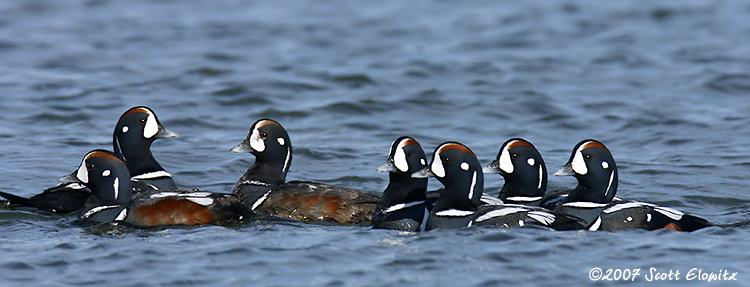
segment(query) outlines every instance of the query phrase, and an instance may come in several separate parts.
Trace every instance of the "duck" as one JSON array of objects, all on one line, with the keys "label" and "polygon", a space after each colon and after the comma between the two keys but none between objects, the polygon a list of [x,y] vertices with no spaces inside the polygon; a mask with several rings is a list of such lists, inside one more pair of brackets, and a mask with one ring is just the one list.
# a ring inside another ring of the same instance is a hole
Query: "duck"
[{"label": "duck", "polygon": [[479,206],[483,192],[483,169],[473,151],[459,142],[449,141],[440,145],[435,149],[430,165],[411,176],[416,177],[436,177],[444,186],[440,191],[438,198],[431,210],[424,230],[462,228],[472,226],[514,227],[519,227],[529,225],[551,228],[552,224],[558,221],[555,215],[542,208],[516,204],[486,204]]},{"label": "duck", "polygon": [[[568,194],[571,190],[559,190],[547,191],[548,179],[547,169],[541,154],[533,144],[524,138],[511,138],[503,143],[495,159],[482,169],[484,174],[499,174],[503,177],[505,182],[498,196],[501,203],[518,204],[530,206],[537,206],[552,210],[556,204]],[[483,201],[490,202],[484,197]]]},{"label": "duck", "polygon": [[316,221],[327,221],[345,224],[364,224],[371,221],[374,210],[379,198],[373,195],[348,188],[312,181],[286,181],[286,177],[291,165],[293,148],[289,135],[283,126],[275,120],[264,118],[255,121],[251,126],[247,136],[240,144],[230,149],[233,153],[252,153],[255,157],[255,161],[232,188],[232,193],[240,197],[244,204],[250,207],[256,214],[270,218],[278,218],[309,222]]},{"label": "duck", "polygon": [[708,220],[681,212],[672,208],[659,206],[651,203],[626,200],[615,197],[618,187],[618,172],[616,163],[609,149],[602,142],[592,139],[586,139],[576,145],[567,163],[561,168],[552,174],[556,176],[574,176],[579,184],[563,199],[556,205],[554,212],[576,219],[570,224],[557,226],[559,230],[582,229],[593,231],[616,231],[634,229],[654,230],[659,229],[669,229],[681,231],[693,231],[713,225]]},{"label": "duck", "polygon": [[414,232],[424,230],[427,218],[436,198],[428,200],[427,195],[428,178],[413,178],[412,174],[426,167],[426,155],[420,144],[414,138],[407,136],[401,136],[392,143],[386,163],[377,168],[377,172],[389,172],[389,183],[383,192],[374,210],[372,217],[372,226],[376,229],[389,229]]},{"label": "duck", "polygon": [[[145,106],[136,106],[123,113],[116,124],[113,134],[113,144],[114,152],[119,158],[123,159],[132,175],[133,187],[135,192],[147,190],[175,189],[176,185],[172,177],[154,158],[150,150],[151,145],[157,138],[167,138],[179,136],[177,134],[165,128],[161,123],[153,110]],[[80,210],[90,194],[90,190],[77,182],[63,182],[55,186],[46,189],[41,193],[32,196],[28,198],[0,191],[0,196],[6,198],[10,204],[34,208],[55,213],[70,213]]]},{"label": "duck", "polygon": [[125,163],[113,152],[97,149],[86,154],[77,170],[61,179],[70,182],[77,182],[87,187],[91,192],[78,216],[79,221],[89,223],[125,223],[138,227],[148,227],[178,225],[201,225],[212,224],[223,225],[242,221],[247,216],[254,216],[250,210],[234,195],[208,192],[197,190],[159,190],[141,191],[136,194],[132,186],[131,176]]}]

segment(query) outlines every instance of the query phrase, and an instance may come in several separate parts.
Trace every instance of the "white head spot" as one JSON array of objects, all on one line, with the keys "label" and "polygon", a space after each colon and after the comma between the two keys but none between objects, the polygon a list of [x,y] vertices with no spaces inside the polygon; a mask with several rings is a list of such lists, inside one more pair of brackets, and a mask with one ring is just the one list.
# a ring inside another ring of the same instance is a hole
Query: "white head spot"
[{"label": "white head spot", "polygon": [[423,157],[422,159],[421,157],[420,162],[422,165],[426,165],[426,161]]},{"label": "white head spot", "polygon": [[535,162],[535,159],[533,158],[529,158],[528,157],[527,162],[530,166],[534,166]]},{"label": "white head spot", "polygon": [[469,164],[466,162],[462,162],[460,166],[461,168],[462,169],[466,171],[469,169]]},{"label": "white head spot", "polygon": [[123,126],[122,129],[122,133],[127,133],[129,129],[129,127],[127,126]]},{"label": "white head spot", "polygon": [[510,152],[506,149],[503,149],[500,156],[499,161],[499,166],[501,170],[508,174],[512,174],[514,171],[514,166],[511,160]]},{"label": "white head spot", "polygon": [[159,129],[158,124],[154,115],[153,114],[149,114],[145,125],[144,130],[143,136],[146,138],[151,138],[156,135]]},{"label": "white head spot", "polygon": [[108,177],[111,173],[111,171],[107,169],[108,170],[104,170],[102,173],[103,178],[104,177]]},{"label": "white head spot", "polygon": [[607,161],[602,161],[602,168],[607,169],[609,168],[609,165]]},{"label": "white head spot", "polygon": [[579,150],[580,151],[576,151],[575,155],[571,163],[571,168],[572,166],[573,171],[580,175],[584,175],[587,174],[588,170],[586,166],[582,152]]},{"label": "white head spot", "polygon": [[285,144],[285,142],[284,138],[280,137],[278,139],[277,137],[277,142],[282,146],[286,145]]},{"label": "white head spot", "polygon": [[265,144],[262,138],[261,138],[259,130],[257,128],[253,130],[253,131],[250,138],[250,145],[255,151],[259,152],[263,152],[265,149]]}]

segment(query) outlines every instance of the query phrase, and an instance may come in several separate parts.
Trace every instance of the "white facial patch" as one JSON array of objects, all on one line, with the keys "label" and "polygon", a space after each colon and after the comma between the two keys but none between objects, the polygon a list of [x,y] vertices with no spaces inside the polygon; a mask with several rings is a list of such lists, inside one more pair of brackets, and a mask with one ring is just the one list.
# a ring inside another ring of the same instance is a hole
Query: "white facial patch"
[{"label": "white facial patch", "polygon": [[468,171],[469,167],[469,164],[466,162],[462,162],[460,166],[461,168],[462,169],[466,171]]},{"label": "white facial patch", "polygon": [[527,160],[527,164],[531,166],[534,166],[535,163],[535,159],[533,158],[528,158]]},{"label": "white facial patch", "polygon": [[114,191],[114,198],[117,199],[118,199],[119,195],[119,178],[115,178],[113,185]]},{"label": "white facial patch", "polygon": [[129,131],[129,127],[127,126],[123,126],[122,129],[122,133],[127,133]]},{"label": "white facial patch", "polygon": [[250,138],[250,145],[255,151],[259,152],[263,152],[265,149],[265,144],[262,138],[261,138],[259,130],[257,128],[253,130],[253,131]]},{"label": "white facial patch", "polygon": [[445,170],[443,166],[442,161],[439,156],[439,154],[437,154],[431,165],[431,170],[436,176],[441,178],[445,176]]},{"label": "white facial patch", "polygon": [[422,159],[421,157],[420,162],[423,166],[426,165],[426,161],[423,157]]},{"label": "white facial patch", "polygon": [[285,144],[285,142],[284,138],[280,137],[278,139],[277,137],[277,142],[282,146],[286,145]]},{"label": "white facial patch", "polygon": [[584,175],[587,174],[588,170],[586,166],[582,152],[580,151],[581,150],[577,151],[571,163],[571,168],[572,166],[573,171],[580,175]]},{"label": "white facial patch", "polygon": [[396,150],[394,154],[394,159],[393,157],[395,167],[400,171],[403,172],[407,172],[409,168],[405,152],[404,151],[402,146],[399,146]]},{"label": "white facial patch", "polygon": [[79,168],[77,172],[76,176],[81,182],[85,184],[89,182],[88,173],[88,171],[85,165],[85,161]]},{"label": "white facial patch", "polygon": [[507,149],[504,149],[501,154],[499,160],[499,166],[501,170],[508,174],[512,174],[514,171],[514,166],[511,160],[510,153]]},{"label": "white facial patch", "polygon": [[146,138],[151,138],[157,134],[159,128],[155,117],[153,114],[149,114],[145,124],[143,136]]},{"label": "white facial patch", "polygon": [[602,168],[604,169],[608,169],[609,167],[609,165],[607,161],[602,161]]},{"label": "white facial patch", "polygon": [[109,170],[105,170],[102,172],[102,176],[104,177],[108,177],[111,173],[111,171]]}]

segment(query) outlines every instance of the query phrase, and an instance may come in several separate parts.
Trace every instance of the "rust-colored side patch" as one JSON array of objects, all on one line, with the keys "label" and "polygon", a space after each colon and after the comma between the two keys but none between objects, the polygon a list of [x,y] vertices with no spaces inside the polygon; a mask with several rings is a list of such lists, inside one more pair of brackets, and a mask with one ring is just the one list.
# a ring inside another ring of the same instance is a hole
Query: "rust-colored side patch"
[{"label": "rust-colored side patch", "polygon": [[682,231],[682,229],[673,223],[671,223],[667,224],[664,228],[665,229],[670,229],[678,231]]},{"label": "rust-colored side patch", "polygon": [[178,224],[185,225],[196,225],[211,224],[213,215],[211,211],[206,207],[186,199],[178,199],[168,198],[149,205],[141,206],[133,209],[128,217],[128,221],[135,225],[144,226],[174,225]]},{"label": "rust-colored side patch", "polygon": [[342,199],[337,196],[315,195],[308,195],[294,194],[281,200],[288,214],[278,214],[276,215],[296,220],[331,220],[339,222],[346,222],[349,220],[340,213]]}]

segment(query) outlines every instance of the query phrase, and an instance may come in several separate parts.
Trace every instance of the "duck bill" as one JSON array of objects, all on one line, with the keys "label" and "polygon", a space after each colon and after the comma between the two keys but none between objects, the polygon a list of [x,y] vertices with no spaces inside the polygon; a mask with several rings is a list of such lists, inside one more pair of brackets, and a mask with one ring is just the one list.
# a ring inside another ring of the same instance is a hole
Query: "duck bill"
[{"label": "duck bill", "polygon": [[155,136],[155,138],[167,138],[176,137],[179,135],[176,133],[171,131],[160,125],[157,133]]},{"label": "duck bill", "polygon": [[574,175],[576,174],[572,167],[573,166],[569,163],[552,173],[552,175],[557,176],[565,176]]},{"label": "duck bill", "polygon": [[435,174],[430,170],[429,166],[415,172],[410,176],[413,178],[422,178],[435,177]]},{"label": "duck bill", "polygon": [[254,151],[246,141],[243,141],[243,142],[236,146],[230,149],[230,152],[239,153],[250,153]]},{"label": "duck bill", "polygon": [[397,172],[399,171],[395,166],[392,160],[388,160],[386,163],[377,168],[377,172]]},{"label": "duck bill", "polygon": [[83,182],[77,178],[77,171],[74,172],[59,178],[58,181],[61,182],[73,182],[81,184],[83,184]]},{"label": "duck bill", "polygon": [[482,171],[485,174],[498,174],[502,173],[502,170],[501,170],[497,161],[493,161],[488,165],[483,168]]}]

